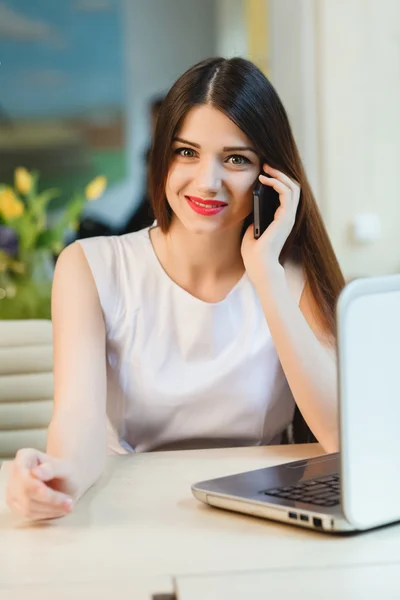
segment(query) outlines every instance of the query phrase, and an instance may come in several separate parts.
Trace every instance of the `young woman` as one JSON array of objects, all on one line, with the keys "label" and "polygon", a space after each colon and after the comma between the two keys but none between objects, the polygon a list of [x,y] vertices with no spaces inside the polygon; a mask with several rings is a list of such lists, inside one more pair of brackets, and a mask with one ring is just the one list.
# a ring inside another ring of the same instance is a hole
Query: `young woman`
[{"label": "young woman", "polygon": [[[65,249],[58,260],[53,284],[53,308],[55,397],[46,454],[28,448],[17,452],[7,487],[7,501],[12,510],[33,520],[64,516],[103,472],[107,451],[124,453],[176,448],[279,443],[297,409],[326,452],[338,449],[334,306],[344,282],[304,171],[284,109],[272,85],[253,64],[243,59],[212,58],[197,64],[177,80],[162,105],[156,130],[151,165],[151,190],[156,223],[151,227],[128,235],[80,240]],[[257,180],[279,192],[280,205],[270,226],[258,240],[254,239],[251,218],[253,188]]]}]

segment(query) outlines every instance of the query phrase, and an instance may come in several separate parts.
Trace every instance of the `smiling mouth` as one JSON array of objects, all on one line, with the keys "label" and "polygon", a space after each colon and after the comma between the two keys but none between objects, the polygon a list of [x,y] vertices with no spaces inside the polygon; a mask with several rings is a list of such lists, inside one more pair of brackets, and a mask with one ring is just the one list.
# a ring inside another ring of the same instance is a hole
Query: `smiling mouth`
[{"label": "smiling mouth", "polygon": [[227,204],[227,203],[221,201],[215,200],[205,200],[195,197],[190,196],[186,196],[187,200],[188,199],[194,204],[200,207],[207,209],[216,209],[221,208],[228,205]]},{"label": "smiling mouth", "polygon": [[199,215],[207,217],[211,217],[220,213],[228,206],[227,203],[216,200],[204,200],[200,198],[188,196],[185,196],[186,201],[192,210]]}]

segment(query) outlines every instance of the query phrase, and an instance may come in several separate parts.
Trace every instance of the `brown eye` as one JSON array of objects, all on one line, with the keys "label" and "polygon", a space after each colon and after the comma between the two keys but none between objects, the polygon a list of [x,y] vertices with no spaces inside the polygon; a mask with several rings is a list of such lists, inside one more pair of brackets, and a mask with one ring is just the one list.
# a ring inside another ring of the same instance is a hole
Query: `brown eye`
[{"label": "brown eye", "polygon": [[174,150],[174,154],[177,155],[187,158],[190,158],[194,156],[194,150],[193,150],[189,148],[183,148],[178,148]]},{"label": "brown eye", "polygon": [[241,155],[231,155],[228,160],[232,160],[232,164],[239,166],[241,166],[245,164],[249,164],[250,162],[247,158]]}]

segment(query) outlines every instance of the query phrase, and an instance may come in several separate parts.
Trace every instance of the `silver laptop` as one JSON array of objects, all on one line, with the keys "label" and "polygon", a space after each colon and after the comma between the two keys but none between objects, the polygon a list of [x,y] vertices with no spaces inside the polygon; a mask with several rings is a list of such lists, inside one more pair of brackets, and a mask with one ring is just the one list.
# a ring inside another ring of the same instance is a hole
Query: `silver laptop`
[{"label": "silver laptop", "polygon": [[192,485],[192,492],[197,499],[212,506],[327,532],[336,532],[366,530],[400,520],[400,275],[358,279],[348,284],[340,295],[336,310],[340,408],[339,412],[340,452],[319,457],[200,482]]}]

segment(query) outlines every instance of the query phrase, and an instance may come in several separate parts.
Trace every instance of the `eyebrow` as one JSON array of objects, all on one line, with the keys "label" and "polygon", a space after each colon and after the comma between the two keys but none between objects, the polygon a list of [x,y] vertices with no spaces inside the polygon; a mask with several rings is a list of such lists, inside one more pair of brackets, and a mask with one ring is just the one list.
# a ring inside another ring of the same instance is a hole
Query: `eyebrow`
[{"label": "eyebrow", "polygon": [[[252,147],[248,146],[230,146],[228,147],[224,147],[223,150],[224,152],[239,151],[250,151],[257,155],[257,154],[256,150]],[[179,142],[187,144],[199,149],[202,147],[198,144],[194,143],[179,137],[174,137],[172,142]]]}]

